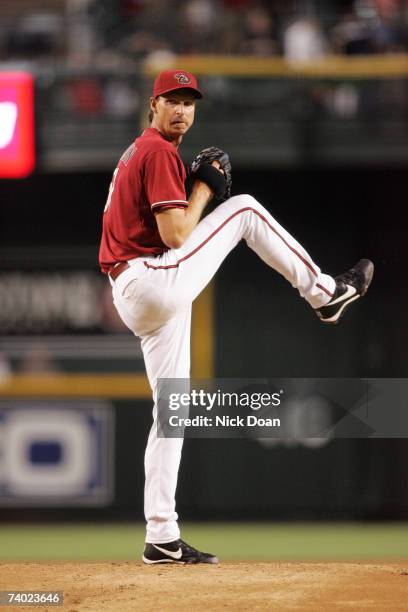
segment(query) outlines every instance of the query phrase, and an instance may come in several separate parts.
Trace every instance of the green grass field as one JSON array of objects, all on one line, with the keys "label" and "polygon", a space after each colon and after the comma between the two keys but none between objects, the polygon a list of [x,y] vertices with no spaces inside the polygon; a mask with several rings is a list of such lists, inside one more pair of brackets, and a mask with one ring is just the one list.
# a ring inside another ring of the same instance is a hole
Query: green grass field
[{"label": "green grass field", "polygon": [[[183,538],[197,547],[216,554],[223,560],[342,560],[395,559],[408,558],[408,523],[363,524],[349,523],[324,524],[308,523],[265,523],[197,524],[189,523],[183,525]],[[21,525],[11,524],[0,525],[0,561],[90,560],[139,560],[144,540],[144,524],[118,524]]]}]

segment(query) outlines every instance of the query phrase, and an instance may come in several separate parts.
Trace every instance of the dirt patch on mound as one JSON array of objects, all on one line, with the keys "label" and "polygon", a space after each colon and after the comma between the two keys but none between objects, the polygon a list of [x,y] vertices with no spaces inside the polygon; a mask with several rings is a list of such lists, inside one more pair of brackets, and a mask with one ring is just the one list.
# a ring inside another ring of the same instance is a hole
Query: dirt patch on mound
[{"label": "dirt patch on mound", "polygon": [[[408,561],[404,563],[287,563],[223,563],[218,566],[199,565],[195,566],[143,566],[140,562],[72,563],[0,563],[0,590],[19,590],[64,591],[64,607],[36,607],[37,610],[100,611],[128,612],[137,610],[146,611],[162,611],[265,610],[311,610],[317,612],[330,610],[408,610]],[[9,607],[4,609],[22,611],[21,607]]]}]

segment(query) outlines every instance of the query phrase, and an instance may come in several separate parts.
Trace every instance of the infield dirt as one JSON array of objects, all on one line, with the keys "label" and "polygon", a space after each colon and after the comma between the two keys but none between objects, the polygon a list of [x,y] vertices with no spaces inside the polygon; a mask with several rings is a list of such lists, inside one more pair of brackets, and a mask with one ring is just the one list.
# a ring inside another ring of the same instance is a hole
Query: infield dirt
[{"label": "infield dirt", "polygon": [[[380,611],[408,610],[408,561],[391,563],[311,563],[301,562],[279,563],[223,563],[218,566],[143,566],[140,562],[71,563],[0,563],[0,590],[23,590],[64,591],[64,607],[35,607],[39,610],[96,611],[165,611],[270,610],[312,610],[316,612],[331,610],[373,610]],[[9,610],[22,610],[22,606],[2,608]]]}]

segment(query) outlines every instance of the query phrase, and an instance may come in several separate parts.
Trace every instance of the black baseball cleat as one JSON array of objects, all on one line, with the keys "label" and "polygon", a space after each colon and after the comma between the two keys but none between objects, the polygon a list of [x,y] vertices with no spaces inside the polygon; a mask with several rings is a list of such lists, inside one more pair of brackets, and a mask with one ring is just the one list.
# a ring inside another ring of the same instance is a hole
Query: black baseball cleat
[{"label": "black baseball cleat", "polygon": [[374,271],[374,265],[369,259],[361,259],[351,270],[335,277],[336,287],[332,299],[325,305],[316,310],[317,315],[323,323],[330,324],[336,324],[346,309],[352,302],[365,295],[371,283]]},{"label": "black baseball cleat", "polygon": [[149,564],[167,563],[186,564],[196,564],[200,563],[213,564],[219,564],[218,558],[212,554],[201,552],[189,545],[180,539],[168,543],[158,544],[146,543],[142,559],[144,563]]}]

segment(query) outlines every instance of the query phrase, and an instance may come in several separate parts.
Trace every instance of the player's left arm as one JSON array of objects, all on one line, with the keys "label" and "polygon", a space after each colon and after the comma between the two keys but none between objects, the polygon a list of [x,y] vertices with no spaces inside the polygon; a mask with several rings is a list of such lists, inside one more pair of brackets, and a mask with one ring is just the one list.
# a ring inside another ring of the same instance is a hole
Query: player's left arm
[{"label": "player's left arm", "polygon": [[[161,150],[152,153],[146,160],[144,169],[146,194],[156,218],[159,232],[164,244],[170,248],[180,248],[198,223],[205,208],[214,195],[214,186],[197,177],[194,183],[192,191],[187,202],[186,197],[181,159],[176,153],[168,150]],[[214,160],[213,172],[224,179],[217,169],[220,164]]]},{"label": "player's left arm", "polygon": [[213,196],[213,192],[207,184],[197,179],[194,183],[191,194],[189,198],[187,208],[178,208],[164,209],[156,214],[156,219],[160,235],[164,243],[170,248],[180,248],[199,222],[205,208]]}]

